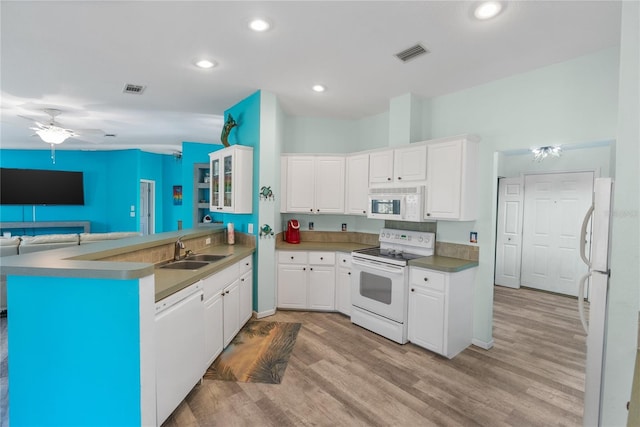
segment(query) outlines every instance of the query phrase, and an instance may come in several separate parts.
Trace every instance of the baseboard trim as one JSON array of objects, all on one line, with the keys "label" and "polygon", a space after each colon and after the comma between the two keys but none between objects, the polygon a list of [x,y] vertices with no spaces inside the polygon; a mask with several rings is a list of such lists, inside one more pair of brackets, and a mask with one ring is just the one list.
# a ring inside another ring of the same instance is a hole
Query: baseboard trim
[{"label": "baseboard trim", "polygon": [[491,340],[487,342],[479,340],[480,339],[472,339],[472,345],[479,347],[485,350],[490,350],[494,345],[494,341],[492,338]]},{"label": "baseboard trim", "polygon": [[276,314],[276,309],[274,308],[275,309],[268,310],[261,312],[254,312],[257,319],[260,319],[266,317],[271,316]]}]

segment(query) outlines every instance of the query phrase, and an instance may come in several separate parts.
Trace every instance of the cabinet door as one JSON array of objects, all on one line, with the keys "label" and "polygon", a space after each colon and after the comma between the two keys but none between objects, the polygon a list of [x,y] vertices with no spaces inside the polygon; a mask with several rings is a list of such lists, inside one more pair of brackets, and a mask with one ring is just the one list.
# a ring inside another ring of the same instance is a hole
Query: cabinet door
[{"label": "cabinet door", "polygon": [[237,279],[224,289],[223,303],[224,307],[223,308],[224,320],[223,324],[224,334],[224,345],[225,349],[238,332],[240,328],[239,305],[239,279]]},{"label": "cabinet door", "polygon": [[223,300],[222,293],[218,293],[205,301],[205,334],[204,338],[206,362],[204,369],[208,368],[222,351],[224,346],[223,333]]},{"label": "cabinet door", "polygon": [[314,156],[293,156],[287,158],[286,196],[287,200],[286,208],[287,212],[314,213],[314,200],[315,188],[314,184],[315,168]]},{"label": "cabinet door", "polygon": [[339,267],[337,272],[336,291],[336,310],[346,315],[350,316],[351,312],[351,268]]},{"label": "cabinet door", "polygon": [[427,147],[424,145],[418,145],[394,150],[394,181],[401,183],[406,182],[425,181],[427,178]]},{"label": "cabinet door", "polygon": [[345,161],[344,157],[335,157],[316,157],[315,172],[315,213],[323,213],[340,214],[344,213],[345,173]]},{"label": "cabinet door", "polygon": [[346,177],[345,214],[366,215],[368,206],[369,169],[369,154],[362,155],[350,156],[346,158]]},{"label": "cabinet door", "polygon": [[278,268],[277,287],[277,306],[281,308],[307,309],[307,272],[306,265],[294,264],[279,264]]},{"label": "cabinet door", "polygon": [[425,219],[458,219],[460,215],[461,189],[462,175],[462,141],[453,141],[428,145],[428,186]]},{"label": "cabinet door", "polygon": [[443,355],[444,337],[444,293],[435,292],[419,286],[411,285],[409,297],[408,330],[408,340],[415,344]]},{"label": "cabinet door", "polygon": [[223,185],[222,202],[221,206],[223,211],[232,212],[234,211],[234,195],[235,187],[234,183],[235,179],[235,165],[233,153],[225,153],[221,158],[221,164],[223,169],[223,173],[222,177]]},{"label": "cabinet door", "polygon": [[388,150],[372,153],[369,154],[369,183],[372,184],[389,183],[393,181],[393,177],[394,155],[393,150]]},{"label": "cabinet door", "polygon": [[221,209],[221,205],[222,197],[221,189],[223,188],[222,173],[221,160],[219,157],[215,157],[211,156],[210,159],[210,211],[217,211]]},{"label": "cabinet door", "polygon": [[240,278],[240,323],[240,328],[251,318],[252,314],[252,295],[253,291],[252,286],[252,270],[247,271]]},{"label": "cabinet door", "polygon": [[311,265],[308,277],[308,308],[315,310],[335,310],[335,267],[331,267]]}]

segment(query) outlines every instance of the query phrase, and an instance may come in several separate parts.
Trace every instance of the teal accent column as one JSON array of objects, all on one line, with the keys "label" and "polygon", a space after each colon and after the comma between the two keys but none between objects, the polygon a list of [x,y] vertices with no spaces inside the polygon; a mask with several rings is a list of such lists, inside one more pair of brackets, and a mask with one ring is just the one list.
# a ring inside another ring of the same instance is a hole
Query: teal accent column
[{"label": "teal accent column", "polygon": [[[149,396],[142,396],[141,371],[141,345],[148,337],[141,340],[140,325],[140,297],[139,280],[86,279],[54,277],[27,277],[9,276],[8,281],[8,300],[10,304],[8,331],[10,400],[9,400],[11,426],[45,426],[49,425],[70,426],[135,426],[151,421],[141,406],[141,402],[149,402]],[[155,386],[149,389],[144,393],[155,392]]]}]

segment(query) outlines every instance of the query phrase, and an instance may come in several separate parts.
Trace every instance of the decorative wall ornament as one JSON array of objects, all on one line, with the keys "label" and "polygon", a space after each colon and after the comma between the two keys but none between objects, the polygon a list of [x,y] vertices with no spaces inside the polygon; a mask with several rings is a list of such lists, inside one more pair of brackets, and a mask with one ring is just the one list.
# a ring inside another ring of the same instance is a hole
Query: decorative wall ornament
[{"label": "decorative wall ornament", "polygon": [[260,200],[274,200],[274,196],[270,186],[262,186],[260,190]]},{"label": "decorative wall ornament", "polygon": [[229,147],[230,145],[228,142],[228,137],[232,129],[237,126],[236,122],[231,115],[232,114],[229,114],[225,123],[222,130],[221,137],[221,141],[225,147]]},{"label": "decorative wall ornament", "polygon": [[268,237],[273,237],[274,235],[274,233],[272,229],[268,224],[264,224],[260,229],[259,236],[261,239],[263,236]]}]

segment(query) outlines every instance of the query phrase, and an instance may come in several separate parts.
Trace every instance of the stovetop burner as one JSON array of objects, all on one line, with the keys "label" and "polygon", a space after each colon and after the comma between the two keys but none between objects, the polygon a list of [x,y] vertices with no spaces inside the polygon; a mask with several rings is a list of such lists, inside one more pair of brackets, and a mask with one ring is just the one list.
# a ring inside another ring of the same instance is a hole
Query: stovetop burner
[{"label": "stovetop burner", "polygon": [[433,255],[435,243],[435,233],[387,229],[382,229],[379,236],[380,247],[369,248],[353,251],[351,255],[355,258],[383,261],[391,263],[395,265],[406,266],[409,260]]}]

